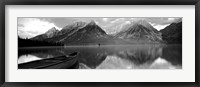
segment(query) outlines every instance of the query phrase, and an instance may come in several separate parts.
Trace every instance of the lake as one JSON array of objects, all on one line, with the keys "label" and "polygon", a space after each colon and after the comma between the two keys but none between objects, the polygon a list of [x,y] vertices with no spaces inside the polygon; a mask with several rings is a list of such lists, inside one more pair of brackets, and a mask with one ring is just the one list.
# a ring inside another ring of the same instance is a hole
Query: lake
[{"label": "lake", "polygon": [[[105,46],[75,46],[55,47],[39,47],[19,48],[18,51],[18,64],[22,64],[27,62],[39,60],[56,57],[69,54],[75,52],[79,52],[79,54],[74,58],[72,62],[64,63],[62,69],[182,69],[182,46],[180,45],[118,45],[112,46],[109,45]],[[63,67],[66,66],[67,64],[67,67]]]}]

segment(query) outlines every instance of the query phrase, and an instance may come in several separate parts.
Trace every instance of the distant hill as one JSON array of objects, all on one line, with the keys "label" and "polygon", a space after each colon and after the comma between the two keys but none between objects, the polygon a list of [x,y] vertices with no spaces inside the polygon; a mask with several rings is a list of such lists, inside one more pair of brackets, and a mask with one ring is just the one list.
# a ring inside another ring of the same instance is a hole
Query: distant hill
[{"label": "distant hill", "polygon": [[33,40],[37,40],[42,41],[48,38],[51,38],[57,35],[59,31],[60,30],[58,30],[54,27],[50,29],[46,32],[45,33],[32,38],[29,39]]},{"label": "distant hill", "polygon": [[51,42],[38,40],[24,39],[23,39],[19,37],[18,38],[18,47],[33,47],[46,46],[63,46],[64,44],[57,42]]},{"label": "distant hill", "polygon": [[181,44],[182,42],[182,22],[177,22],[179,23],[173,23],[166,27],[160,31],[162,33],[162,37],[165,42],[166,40],[166,43],[171,44]]}]

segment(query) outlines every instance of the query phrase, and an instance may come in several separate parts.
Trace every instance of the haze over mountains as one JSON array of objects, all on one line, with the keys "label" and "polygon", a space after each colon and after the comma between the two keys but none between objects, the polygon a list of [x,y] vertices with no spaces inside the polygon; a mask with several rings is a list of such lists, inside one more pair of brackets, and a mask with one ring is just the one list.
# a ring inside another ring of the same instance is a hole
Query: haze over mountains
[{"label": "haze over mountains", "polygon": [[128,24],[119,25],[121,31],[117,32],[116,34],[112,35],[107,34],[95,21],[91,21],[90,23],[82,22],[76,22],[68,25],[62,28],[60,31],[58,30],[54,27],[49,30],[43,34],[39,35],[35,37],[31,38],[31,40],[46,41],[51,42],[62,43],[66,45],[95,45],[99,44],[104,45],[108,45],[127,44],[136,44],[140,43],[144,44],[153,43],[181,43],[182,41],[182,22],[174,23],[171,24],[165,28],[160,31],[156,30],[153,26],[146,21],[144,20],[140,20],[136,22],[126,23]]}]

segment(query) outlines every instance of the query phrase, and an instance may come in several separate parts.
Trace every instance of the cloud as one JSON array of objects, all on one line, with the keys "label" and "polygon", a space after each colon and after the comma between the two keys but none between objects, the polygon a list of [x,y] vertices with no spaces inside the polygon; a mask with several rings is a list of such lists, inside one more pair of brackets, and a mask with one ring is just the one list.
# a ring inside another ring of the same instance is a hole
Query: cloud
[{"label": "cloud", "polygon": [[152,26],[156,29],[159,30],[163,29],[169,25],[171,24],[167,24],[165,25],[156,25]]},{"label": "cloud", "polygon": [[108,21],[108,18],[102,18],[103,21]]},{"label": "cloud", "polygon": [[26,32],[28,38],[41,34],[42,34],[49,30],[50,28],[55,27],[58,29],[61,29],[53,24],[55,23],[51,23],[45,20],[43,20],[36,18],[18,18],[18,30],[21,31]]},{"label": "cloud", "polygon": [[131,21],[136,21],[143,20],[147,20],[147,18],[130,18]]},{"label": "cloud", "polygon": [[168,24],[162,25],[158,24],[149,22],[149,25],[150,23],[153,27],[159,31],[159,30],[163,29],[169,25],[171,24]]},{"label": "cloud", "polygon": [[120,21],[124,21],[126,19],[124,18],[118,18],[114,20],[109,23],[115,23]]},{"label": "cloud", "polygon": [[125,21],[126,24],[131,24],[131,22],[129,21]]},{"label": "cloud", "polygon": [[174,18],[170,17],[171,18],[163,17],[159,17],[157,18],[147,18],[145,19],[149,22],[154,23],[158,25],[163,25],[170,24],[174,22],[178,22],[182,21],[182,18],[178,17]]},{"label": "cloud", "polygon": [[168,18],[168,21],[174,21],[176,19],[174,18]]}]

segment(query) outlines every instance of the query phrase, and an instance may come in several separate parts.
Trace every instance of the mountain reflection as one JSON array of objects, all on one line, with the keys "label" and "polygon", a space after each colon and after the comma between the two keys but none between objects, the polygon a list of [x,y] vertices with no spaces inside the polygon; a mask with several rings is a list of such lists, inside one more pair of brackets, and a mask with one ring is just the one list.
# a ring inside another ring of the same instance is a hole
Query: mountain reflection
[{"label": "mountain reflection", "polygon": [[[181,46],[171,46],[151,45],[129,45],[131,46],[124,45],[118,46],[103,46],[99,47],[95,46],[69,47],[57,47],[51,48],[53,47],[47,48],[41,48],[40,50],[38,47],[36,52],[35,50],[28,48],[30,49],[20,49],[19,52],[20,57],[19,55],[18,63],[27,62],[27,58],[30,56],[23,56],[26,55],[31,55],[41,59],[44,58],[49,58],[71,53],[75,52],[79,52],[79,55],[77,56],[76,57],[78,61],[77,63],[79,67],[76,68],[83,69],[177,69],[182,68],[182,51]],[[30,62],[30,57],[29,60]]]}]

